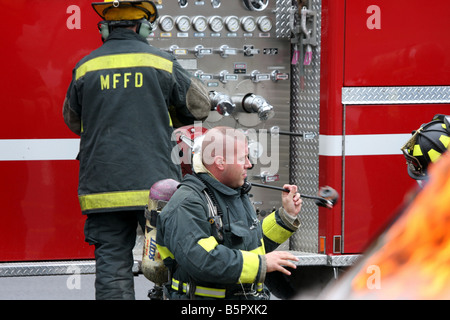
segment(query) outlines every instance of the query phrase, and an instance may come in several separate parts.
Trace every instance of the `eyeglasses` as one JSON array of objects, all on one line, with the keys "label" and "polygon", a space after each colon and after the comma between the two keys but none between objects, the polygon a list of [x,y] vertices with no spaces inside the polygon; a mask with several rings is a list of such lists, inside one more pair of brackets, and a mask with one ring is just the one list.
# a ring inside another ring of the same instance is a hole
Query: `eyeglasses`
[{"label": "eyeglasses", "polygon": [[410,170],[414,175],[421,176],[426,176],[426,173],[424,171],[423,167],[420,163],[418,159],[410,154],[407,150],[413,150],[414,147],[416,143],[417,138],[423,130],[423,127],[420,127],[405,144],[401,149],[402,152],[406,160],[406,162]]}]

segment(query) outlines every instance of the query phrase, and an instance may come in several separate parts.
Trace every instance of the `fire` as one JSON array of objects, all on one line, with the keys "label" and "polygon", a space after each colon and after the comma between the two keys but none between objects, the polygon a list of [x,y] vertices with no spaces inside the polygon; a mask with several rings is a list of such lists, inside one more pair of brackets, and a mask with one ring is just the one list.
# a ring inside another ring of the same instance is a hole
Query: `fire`
[{"label": "fire", "polygon": [[[397,222],[386,233],[374,254],[367,259],[357,275],[352,282],[353,296],[357,298],[392,299],[450,299],[450,154],[446,153],[430,170],[430,180],[428,184],[416,197]],[[371,265],[379,268],[379,288],[371,288],[370,282],[375,275],[366,272]]]}]

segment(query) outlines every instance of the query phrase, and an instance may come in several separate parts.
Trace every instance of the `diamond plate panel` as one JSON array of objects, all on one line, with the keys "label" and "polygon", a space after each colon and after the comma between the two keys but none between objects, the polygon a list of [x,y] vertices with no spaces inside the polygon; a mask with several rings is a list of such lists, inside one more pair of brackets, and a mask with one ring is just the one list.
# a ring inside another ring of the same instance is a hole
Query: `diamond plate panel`
[{"label": "diamond plate panel", "polygon": [[293,251],[294,252],[289,252],[292,254],[299,259],[299,260],[294,263],[298,266],[327,265],[328,263],[327,255],[314,253],[310,253]]},{"label": "diamond plate panel", "polygon": [[276,37],[278,38],[282,38],[289,39],[291,34],[289,23],[289,19],[290,15],[289,12],[291,5],[291,0],[278,0],[276,3]]},{"label": "diamond plate panel", "polygon": [[95,273],[95,261],[66,261],[44,262],[15,263],[0,263],[0,277],[24,276],[45,275],[57,275],[74,274],[74,272],[81,274],[90,274]]},{"label": "diamond plate panel", "polygon": [[327,264],[330,266],[334,267],[345,266],[349,266],[353,265],[357,262],[362,258],[362,255],[355,254],[353,255],[344,255],[328,256],[328,259]]},{"label": "diamond plate panel", "polygon": [[[291,137],[290,144],[290,182],[299,186],[300,192],[307,194],[316,194],[318,189],[319,164],[318,160],[319,148],[318,136],[319,132],[320,108],[320,36],[319,39],[319,45],[313,48],[313,59],[311,65],[303,67],[301,59],[297,65],[292,65],[291,70],[292,78],[291,89],[291,121],[290,128],[292,132],[311,132],[315,134],[315,139],[305,139],[298,137]],[[290,249],[296,251],[318,253],[318,207],[311,201],[305,201],[302,208],[301,219],[302,223],[300,228],[290,239]],[[312,9],[319,13],[321,12],[321,0],[312,0]],[[317,26],[317,34],[320,35],[321,15],[318,13]]]},{"label": "diamond plate panel", "polygon": [[347,255],[331,256],[323,254],[292,251],[292,254],[299,259],[299,260],[294,263],[298,266],[319,266],[341,267],[354,265],[363,255]]},{"label": "diamond plate panel", "polygon": [[[34,262],[16,262],[0,263],[0,277],[11,277],[32,276],[55,275],[91,274],[95,273],[95,260],[81,260],[79,261],[56,261]],[[135,261],[131,270],[135,273],[139,272],[140,268],[140,261]]]},{"label": "diamond plate panel", "polygon": [[360,105],[383,104],[421,104],[450,103],[450,86],[434,86],[424,87],[346,87],[342,88],[342,103],[348,105]]}]

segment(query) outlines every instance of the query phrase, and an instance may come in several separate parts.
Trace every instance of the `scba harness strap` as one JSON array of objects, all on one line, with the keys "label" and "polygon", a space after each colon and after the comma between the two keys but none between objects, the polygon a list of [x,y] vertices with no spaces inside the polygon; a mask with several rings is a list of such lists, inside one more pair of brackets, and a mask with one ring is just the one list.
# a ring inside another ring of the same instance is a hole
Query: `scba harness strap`
[{"label": "scba harness strap", "polygon": [[219,244],[223,244],[224,239],[223,234],[223,224],[222,220],[223,214],[213,193],[209,190],[207,185],[205,181],[198,175],[194,174],[195,177],[201,181],[205,188],[203,191],[207,201],[208,211],[208,221],[211,225],[211,232],[214,237]]},{"label": "scba harness strap", "polygon": [[[220,299],[243,296],[247,299],[258,299],[267,300],[269,296],[265,291],[263,283],[254,283],[249,286],[241,283],[231,290],[224,288],[215,288],[199,286],[192,280],[188,283],[180,281],[170,276],[170,280],[166,290],[169,288],[180,294],[185,294],[191,299],[195,299],[195,296],[214,298]],[[222,220],[223,213],[213,193],[209,190],[206,182],[198,175],[194,173],[193,175],[201,181],[204,187],[202,191],[206,199],[208,210],[208,221],[211,226],[211,234],[219,244],[223,244],[224,240],[223,230],[224,228]],[[250,188],[245,188],[242,192],[247,193]],[[176,267],[171,270],[170,275],[173,275]]]}]

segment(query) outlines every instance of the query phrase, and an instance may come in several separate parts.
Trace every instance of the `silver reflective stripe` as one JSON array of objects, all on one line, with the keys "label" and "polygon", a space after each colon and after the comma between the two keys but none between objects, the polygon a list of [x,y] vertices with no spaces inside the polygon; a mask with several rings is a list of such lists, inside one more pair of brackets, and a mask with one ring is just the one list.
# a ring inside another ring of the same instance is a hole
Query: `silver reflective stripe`
[{"label": "silver reflective stripe", "polygon": [[226,290],[224,289],[218,289],[202,287],[198,286],[197,288],[196,286],[195,294],[201,296],[212,297],[221,298],[225,298]]}]

